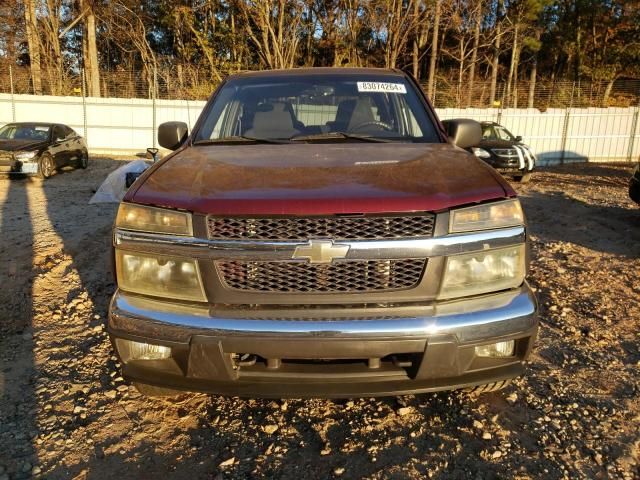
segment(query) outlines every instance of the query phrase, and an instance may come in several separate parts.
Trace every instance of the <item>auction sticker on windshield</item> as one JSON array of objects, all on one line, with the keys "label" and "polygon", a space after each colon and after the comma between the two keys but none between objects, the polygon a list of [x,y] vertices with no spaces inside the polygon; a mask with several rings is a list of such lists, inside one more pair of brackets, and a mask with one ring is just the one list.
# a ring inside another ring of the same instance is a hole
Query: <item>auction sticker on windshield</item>
[{"label": "auction sticker on windshield", "polygon": [[381,82],[357,82],[357,86],[358,92],[375,92],[396,93],[405,94],[407,93],[406,88],[404,84]]}]

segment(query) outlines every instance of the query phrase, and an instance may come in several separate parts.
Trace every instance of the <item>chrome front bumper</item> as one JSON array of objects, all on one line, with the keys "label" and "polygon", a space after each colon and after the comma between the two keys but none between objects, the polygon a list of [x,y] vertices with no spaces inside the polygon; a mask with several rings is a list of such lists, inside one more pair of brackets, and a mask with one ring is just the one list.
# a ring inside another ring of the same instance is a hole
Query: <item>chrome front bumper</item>
[{"label": "chrome front bumper", "polygon": [[[172,348],[172,357],[165,360],[133,360],[123,364],[124,376],[135,381],[173,388],[231,395],[285,397],[321,396],[334,397],[412,393],[465,387],[508,379],[520,374],[537,332],[536,302],[528,284],[515,290],[455,301],[439,302],[419,306],[332,308],[328,306],[314,309],[278,308],[244,310],[234,309],[217,310],[204,306],[171,303],[117,291],[110,306],[108,330],[114,344],[121,339],[168,346]],[[475,346],[513,339],[517,342],[514,356],[505,358],[485,358],[475,356]],[[236,354],[252,354],[259,361],[249,366],[237,365]]]}]

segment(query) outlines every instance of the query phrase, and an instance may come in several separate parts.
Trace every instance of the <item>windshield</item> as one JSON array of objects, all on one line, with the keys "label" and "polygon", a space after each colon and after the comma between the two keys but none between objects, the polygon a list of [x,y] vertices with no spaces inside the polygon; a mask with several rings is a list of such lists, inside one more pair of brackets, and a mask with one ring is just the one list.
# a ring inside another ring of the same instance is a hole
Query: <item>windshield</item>
[{"label": "windshield", "polygon": [[10,124],[0,128],[0,139],[15,140],[39,140],[43,141],[48,140],[50,126],[46,125],[22,125]]},{"label": "windshield", "polygon": [[218,93],[201,127],[194,137],[195,144],[229,140],[242,141],[254,141],[258,140],[311,142],[316,141],[359,141],[369,139],[383,139],[387,141],[440,142],[440,138],[424,104],[420,100],[412,85],[401,76],[336,74],[265,77],[248,77],[232,79]]},{"label": "windshield", "polygon": [[484,125],[483,128],[483,139],[498,140],[515,141],[515,138],[506,128],[499,125]]}]

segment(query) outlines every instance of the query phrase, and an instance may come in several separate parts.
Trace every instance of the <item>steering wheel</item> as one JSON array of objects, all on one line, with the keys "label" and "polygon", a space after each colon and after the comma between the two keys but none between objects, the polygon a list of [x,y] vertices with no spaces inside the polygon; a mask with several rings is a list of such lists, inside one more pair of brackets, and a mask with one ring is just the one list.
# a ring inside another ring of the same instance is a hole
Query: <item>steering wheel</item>
[{"label": "steering wheel", "polygon": [[370,126],[377,126],[387,131],[393,131],[394,127],[385,122],[372,120],[373,121],[366,121],[361,123],[350,129],[353,132],[360,130],[365,127]]}]

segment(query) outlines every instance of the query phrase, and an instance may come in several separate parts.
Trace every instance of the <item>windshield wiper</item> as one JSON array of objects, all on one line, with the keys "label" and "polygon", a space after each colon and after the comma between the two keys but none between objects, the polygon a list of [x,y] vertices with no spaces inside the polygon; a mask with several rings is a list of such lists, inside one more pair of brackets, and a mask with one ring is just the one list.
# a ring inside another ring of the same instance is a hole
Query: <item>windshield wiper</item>
[{"label": "windshield wiper", "polygon": [[369,135],[354,134],[343,132],[325,132],[327,133],[309,134],[303,134],[295,135],[289,138],[290,141],[307,141],[320,140],[343,139],[352,139],[365,142],[384,143],[388,143],[394,141],[386,138],[373,137]]},{"label": "windshield wiper", "polygon": [[206,139],[198,140],[193,143],[195,145],[204,145],[226,143],[248,143],[271,144],[285,144],[290,143],[289,140],[284,139],[280,140],[279,139],[261,138],[241,135],[239,136],[230,136],[221,138],[211,139]]}]

